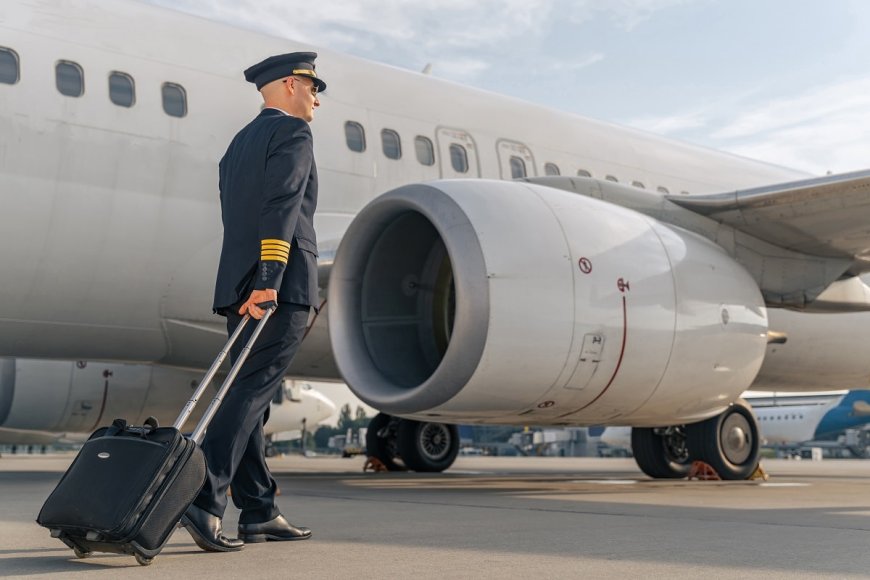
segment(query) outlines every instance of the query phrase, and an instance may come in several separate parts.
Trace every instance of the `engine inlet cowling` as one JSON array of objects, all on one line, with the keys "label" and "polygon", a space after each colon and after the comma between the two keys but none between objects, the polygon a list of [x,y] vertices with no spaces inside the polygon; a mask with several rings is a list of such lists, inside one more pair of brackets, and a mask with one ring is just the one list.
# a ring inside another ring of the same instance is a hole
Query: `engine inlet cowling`
[{"label": "engine inlet cowling", "polygon": [[[486,270],[474,227],[458,204],[433,187],[415,184],[381,196],[359,214],[343,237],[331,274],[329,289],[330,313],[330,333],[343,376],[349,384],[366,386],[357,394],[368,403],[390,413],[414,413],[440,405],[458,393],[470,379],[485,347],[489,316]],[[460,262],[450,259],[461,254]]]}]

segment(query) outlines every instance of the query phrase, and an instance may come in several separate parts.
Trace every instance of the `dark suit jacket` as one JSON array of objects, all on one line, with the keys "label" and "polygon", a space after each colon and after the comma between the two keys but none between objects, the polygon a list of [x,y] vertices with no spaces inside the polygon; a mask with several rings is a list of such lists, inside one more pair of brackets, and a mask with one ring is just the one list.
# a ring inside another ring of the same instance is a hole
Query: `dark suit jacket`
[{"label": "dark suit jacket", "polygon": [[253,289],[278,289],[278,301],[318,307],[317,247],[313,218],[317,202],[317,173],[314,160],[312,136],[308,122],[273,109],[265,109],[235,136],[220,163],[220,195],[224,236],[215,289],[214,308],[217,313],[247,298]]}]

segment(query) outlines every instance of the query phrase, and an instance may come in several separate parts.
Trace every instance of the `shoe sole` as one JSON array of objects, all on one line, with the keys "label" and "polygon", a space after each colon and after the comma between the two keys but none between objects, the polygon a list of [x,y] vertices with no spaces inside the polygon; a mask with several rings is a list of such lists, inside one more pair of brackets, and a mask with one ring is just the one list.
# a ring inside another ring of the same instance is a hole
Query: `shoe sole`
[{"label": "shoe sole", "polygon": [[205,551],[214,552],[227,552],[238,551],[242,549],[244,545],[234,548],[222,546],[209,542],[197,529],[185,515],[181,520],[181,526],[185,528],[191,536],[198,547]]},{"label": "shoe sole", "polygon": [[239,539],[246,543],[261,543],[269,541],[300,541],[309,539],[313,536],[310,534],[303,536],[291,537],[277,536],[269,534],[239,534]]}]

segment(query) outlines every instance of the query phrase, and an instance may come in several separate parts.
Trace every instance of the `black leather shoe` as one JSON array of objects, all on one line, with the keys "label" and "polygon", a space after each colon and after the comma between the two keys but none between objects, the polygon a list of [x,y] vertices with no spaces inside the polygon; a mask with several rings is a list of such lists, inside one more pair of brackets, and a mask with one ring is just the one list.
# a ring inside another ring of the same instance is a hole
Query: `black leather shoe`
[{"label": "black leather shoe", "polygon": [[228,538],[222,534],[222,519],[192,504],[181,519],[181,525],[185,527],[199,547],[205,551],[218,552],[226,552],[242,550],[245,543],[238,539]]},{"label": "black leather shoe", "polygon": [[267,522],[254,524],[239,524],[238,529],[239,539],[245,543],[257,543],[269,541],[289,541],[304,540],[310,538],[312,534],[311,530],[307,528],[294,526],[287,521],[282,514]]}]

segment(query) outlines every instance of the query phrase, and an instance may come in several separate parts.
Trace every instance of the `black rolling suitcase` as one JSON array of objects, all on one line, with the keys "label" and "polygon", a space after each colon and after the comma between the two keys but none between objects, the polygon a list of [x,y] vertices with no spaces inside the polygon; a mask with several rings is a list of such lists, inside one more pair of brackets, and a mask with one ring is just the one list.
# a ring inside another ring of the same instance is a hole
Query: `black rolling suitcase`
[{"label": "black rolling suitcase", "polygon": [[247,315],[223,348],[172,427],[160,428],[152,417],[141,427],[128,426],[124,420],[116,419],[111,426],[100,428],[92,434],[41,509],[36,521],[72,549],[77,557],[86,557],[93,552],[132,554],[140,565],[148,565],[164,546],[184,513],[205,483],[206,463],[199,446],[208,425],[272,312],[268,309],[190,437],[184,436],[180,430],[248,321]]}]

